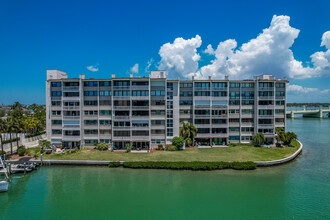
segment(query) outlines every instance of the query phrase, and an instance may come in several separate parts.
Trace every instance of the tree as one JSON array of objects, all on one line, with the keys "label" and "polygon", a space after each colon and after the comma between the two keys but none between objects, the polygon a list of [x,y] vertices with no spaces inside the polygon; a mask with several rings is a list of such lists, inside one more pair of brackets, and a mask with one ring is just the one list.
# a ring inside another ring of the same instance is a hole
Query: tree
[{"label": "tree", "polygon": [[293,132],[284,132],[283,139],[283,144],[288,146],[290,145],[292,141],[297,139],[297,135]]},{"label": "tree", "polygon": [[172,140],[172,144],[178,149],[176,150],[181,150],[183,146],[185,141],[183,137],[179,136],[181,137],[174,137]]},{"label": "tree", "polygon": [[[16,132],[14,130],[14,121],[12,117],[8,117],[5,122],[6,124],[6,133],[9,133],[10,141],[12,138],[12,133]],[[12,142],[10,142],[11,152],[12,155],[13,153]]]},{"label": "tree", "polygon": [[194,125],[190,123],[186,123],[183,121],[181,122],[182,126],[180,128],[180,136],[183,137],[187,145],[189,145],[194,142],[194,137],[195,137],[197,133],[197,129]]},{"label": "tree", "polygon": [[7,129],[7,125],[5,121],[1,119],[0,120],[0,137],[1,147],[2,155],[3,157],[5,152],[4,151],[3,141],[2,134],[5,133],[6,133]]},{"label": "tree", "polygon": [[255,145],[259,147],[266,141],[265,137],[263,133],[256,133],[252,138]]},{"label": "tree", "polygon": [[281,146],[280,145],[279,141],[280,142],[282,142],[283,138],[283,136],[284,128],[282,127],[276,127],[275,129],[276,137],[277,145]]}]

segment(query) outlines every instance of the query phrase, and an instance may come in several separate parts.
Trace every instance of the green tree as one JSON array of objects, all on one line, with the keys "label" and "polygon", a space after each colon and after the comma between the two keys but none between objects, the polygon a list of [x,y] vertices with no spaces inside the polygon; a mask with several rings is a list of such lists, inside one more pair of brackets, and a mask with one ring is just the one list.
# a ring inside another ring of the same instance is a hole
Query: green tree
[{"label": "green tree", "polygon": [[283,140],[282,140],[284,145],[290,146],[288,145],[290,145],[292,141],[297,139],[297,135],[293,132],[284,132],[283,136]]},{"label": "green tree", "polygon": [[183,146],[185,141],[183,137],[179,136],[181,137],[174,137],[172,140],[172,144],[178,149],[176,150],[181,150]]},{"label": "green tree", "polygon": [[280,127],[276,127],[275,130],[276,135],[276,139],[277,145],[280,145],[280,141],[281,143],[283,139],[283,136],[284,128]]},{"label": "green tree", "polygon": [[194,139],[197,133],[197,129],[194,125],[190,123],[186,123],[183,121],[182,120],[180,130],[179,132],[181,137],[183,137],[187,145],[191,145],[189,144],[194,143]]},{"label": "green tree", "polygon": [[265,138],[264,134],[262,133],[256,133],[252,138],[255,145],[259,147],[264,143],[266,139]]},{"label": "green tree", "polygon": [[6,133],[7,129],[7,125],[5,121],[4,120],[0,119],[0,136],[1,146],[1,150],[3,155],[1,156],[4,156],[5,151],[4,153],[3,139],[2,134]]}]

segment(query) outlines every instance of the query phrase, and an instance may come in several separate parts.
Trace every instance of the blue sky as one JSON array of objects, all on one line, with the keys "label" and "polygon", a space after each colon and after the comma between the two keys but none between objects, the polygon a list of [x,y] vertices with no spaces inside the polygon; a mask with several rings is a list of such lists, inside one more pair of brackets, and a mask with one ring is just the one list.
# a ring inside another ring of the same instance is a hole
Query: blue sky
[{"label": "blue sky", "polygon": [[[234,70],[226,67],[227,61],[240,67],[229,78],[238,78],[249,76],[253,73],[279,71],[278,77],[288,76],[290,80],[289,102],[301,102],[305,101],[316,102],[330,102],[330,67],[323,63],[329,57],[330,37],[324,33],[330,30],[330,1],[206,1],[73,1],[9,1],[0,1],[0,72],[1,76],[0,87],[0,104],[10,104],[17,100],[25,104],[38,103],[45,104],[45,91],[46,69],[59,69],[68,73],[70,78],[85,73],[86,77],[105,78],[114,73],[118,76],[127,76],[133,66],[138,64],[138,75],[144,75],[148,62],[153,61],[149,69],[167,68],[172,75],[179,74],[182,78],[194,75],[204,77],[208,74],[221,78],[225,74]],[[264,52],[251,55],[251,51],[259,51],[268,35],[280,40],[270,45],[270,55],[265,57]],[[301,61],[301,68],[282,66],[282,53],[284,62]],[[246,49],[241,49],[241,45],[257,38],[260,33],[262,35],[256,44],[248,44]],[[173,57],[178,54],[185,63],[183,70]],[[318,51],[317,61],[313,63],[310,56]],[[215,50],[220,42],[224,42],[222,46],[229,49]],[[89,71],[86,66],[96,66],[97,72]],[[224,52],[229,53],[229,58],[220,58]],[[277,31],[286,27],[285,33],[281,35]],[[241,68],[249,69],[250,73],[240,72]],[[212,50],[204,51],[210,43]],[[181,51],[175,46],[185,45]],[[284,49],[279,50],[282,40]],[[210,65],[211,60],[216,61],[214,65]],[[249,64],[244,64],[243,60],[248,60]],[[288,17],[273,17],[283,15]],[[236,51],[232,55],[230,51]],[[278,23],[279,29],[275,27]],[[322,41],[324,46],[320,46]]]}]

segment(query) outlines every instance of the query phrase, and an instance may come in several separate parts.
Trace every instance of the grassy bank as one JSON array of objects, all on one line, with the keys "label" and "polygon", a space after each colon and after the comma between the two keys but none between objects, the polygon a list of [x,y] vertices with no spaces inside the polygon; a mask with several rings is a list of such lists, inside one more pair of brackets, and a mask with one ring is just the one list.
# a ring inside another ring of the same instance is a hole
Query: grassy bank
[{"label": "grassy bank", "polygon": [[249,146],[240,146],[220,148],[200,149],[192,148],[179,151],[165,151],[149,153],[120,153],[107,151],[103,152],[97,151],[83,151],[74,154],[60,155],[53,154],[49,155],[44,155],[43,160],[90,160],[113,161],[125,161],[129,162],[138,161],[159,161],[172,162],[183,161],[189,162],[193,161],[210,162],[233,161],[268,161],[281,159],[292,155],[299,147],[299,143],[295,141],[292,143],[293,147],[275,148],[264,148]]}]

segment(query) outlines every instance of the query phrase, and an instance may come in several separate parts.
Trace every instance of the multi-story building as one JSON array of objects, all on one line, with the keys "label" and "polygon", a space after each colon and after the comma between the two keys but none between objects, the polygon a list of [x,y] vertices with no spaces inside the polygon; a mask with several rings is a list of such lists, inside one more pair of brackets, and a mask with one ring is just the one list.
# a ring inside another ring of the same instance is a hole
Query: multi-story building
[{"label": "multi-story building", "polygon": [[179,136],[179,128],[182,121],[192,123],[199,129],[195,140],[199,145],[216,146],[231,143],[246,143],[251,141],[254,134],[260,132],[264,134],[269,145],[274,144],[276,126],[285,128],[286,122],[286,79],[280,80],[271,75],[265,75],[257,76],[250,80],[229,80],[227,76],[223,80],[215,79],[199,80],[195,79],[184,81],[166,79],[166,71],[151,71],[150,77],[140,77],[118,78],[113,74],[111,79],[85,79],[84,74],[77,78],[68,78],[66,73],[58,70],[47,70],[46,93],[47,119],[47,138],[55,145],[60,145],[68,147],[92,147],[94,143],[101,142],[109,143],[115,149],[124,149],[126,144],[130,143],[133,149],[145,149],[156,148],[158,144],[169,144],[174,136]]}]

